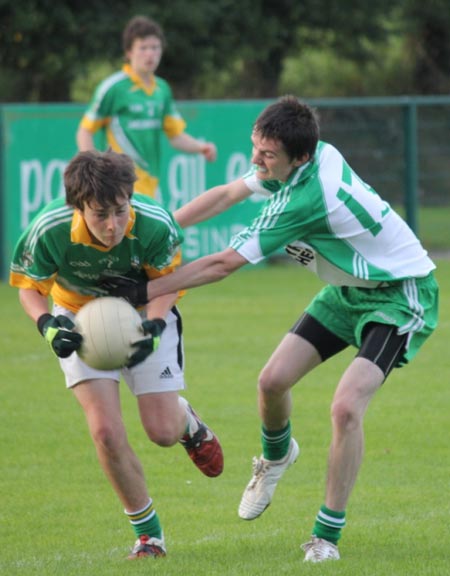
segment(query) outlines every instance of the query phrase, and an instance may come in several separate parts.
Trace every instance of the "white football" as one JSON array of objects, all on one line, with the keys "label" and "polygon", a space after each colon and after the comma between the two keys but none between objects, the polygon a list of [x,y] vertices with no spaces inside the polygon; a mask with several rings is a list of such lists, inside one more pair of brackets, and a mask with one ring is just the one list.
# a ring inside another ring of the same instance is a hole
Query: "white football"
[{"label": "white football", "polygon": [[76,329],[83,337],[82,345],[78,351],[80,358],[87,364],[93,368],[101,370],[110,370],[122,368],[126,364],[130,354],[136,350],[131,345],[131,343],[144,337],[141,328],[142,320],[138,312],[127,302],[121,298],[109,297],[102,297],[90,301],[82,307],[76,315],[74,321]]}]

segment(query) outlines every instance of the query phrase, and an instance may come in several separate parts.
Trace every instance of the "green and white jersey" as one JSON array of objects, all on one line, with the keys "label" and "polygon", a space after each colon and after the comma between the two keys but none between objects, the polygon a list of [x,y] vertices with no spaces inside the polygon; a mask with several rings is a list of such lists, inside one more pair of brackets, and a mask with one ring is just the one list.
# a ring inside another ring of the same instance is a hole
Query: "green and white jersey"
[{"label": "green and white jersey", "polygon": [[284,247],[289,255],[329,284],[365,287],[374,287],[382,283],[408,278],[427,276],[435,266],[413,232],[400,216],[369,186],[363,182],[351,168],[336,148],[324,142],[319,143],[314,159],[294,171],[287,182],[265,182],[258,179],[255,168],[243,177],[247,187],[255,193],[269,195],[259,214],[248,227],[232,238],[230,246],[251,263],[256,263]]},{"label": "green and white jersey", "polygon": [[10,270],[10,285],[20,288],[36,289],[44,295],[51,295],[55,303],[75,312],[85,303],[98,293],[98,286],[105,277],[111,275],[126,275],[137,280],[158,277],[169,272],[179,263],[180,257],[179,247],[183,240],[183,233],[170,214],[152,199],[136,193],[131,200],[129,220],[124,238],[118,245],[108,248],[94,243],[84,220],[79,212],[66,205],[63,197],[49,203],[33,220],[21,236],[15,248]]}]

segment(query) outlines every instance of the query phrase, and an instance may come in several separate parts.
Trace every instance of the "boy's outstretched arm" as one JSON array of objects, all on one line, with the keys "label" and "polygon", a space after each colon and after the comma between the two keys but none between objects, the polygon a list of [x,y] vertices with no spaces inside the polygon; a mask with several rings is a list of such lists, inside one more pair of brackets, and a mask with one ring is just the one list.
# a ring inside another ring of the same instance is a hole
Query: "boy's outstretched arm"
[{"label": "boy's outstretched arm", "polygon": [[182,266],[172,273],[147,283],[147,293],[149,301],[165,294],[178,291],[185,288],[192,288],[219,281],[225,278],[239,268],[248,263],[247,260],[232,248],[228,248],[223,251],[206,256]]},{"label": "boy's outstretched arm", "polygon": [[252,193],[241,178],[232,182],[214,187],[206,191],[189,202],[177,210],[173,213],[175,220],[184,228],[209,219],[225,211],[230,207],[235,204],[242,201]]}]

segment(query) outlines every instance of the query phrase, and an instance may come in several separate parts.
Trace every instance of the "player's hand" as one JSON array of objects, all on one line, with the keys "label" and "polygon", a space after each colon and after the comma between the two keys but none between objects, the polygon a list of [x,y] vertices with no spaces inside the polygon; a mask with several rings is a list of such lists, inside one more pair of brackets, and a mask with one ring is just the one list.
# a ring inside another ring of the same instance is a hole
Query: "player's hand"
[{"label": "player's hand", "polygon": [[217,156],[217,149],[214,143],[210,142],[205,142],[203,146],[201,151],[202,155],[206,158],[207,161],[212,162],[216,160]]},{"label": "player's hand", "polygon": [[142,331],[146,337],[142,339],[132,342],[132,346],[136,348],[136,351],[130,356],[127,364],[127,368],[131,368],[142,362],[159,347],[161,335],[166,327],[166,322],[160,318],[156,318],[152,320],[145,320],[142,324]]},{"label": "player's hand", "polygon": [[48,313],[41,315],[37,322],[38,329],[50,346],[55,354],[61,358],[65,358],[69,356],[81,346],[82,338],[81,334],[73,331],[75,327],[74,323],[67,317],[63,315],[54,316]]},{"label": "player's hand", "polygon": [[129,302],[132,306],[137,307],[143,306],[148,302],[147,289],[147,282],[137,280],[123,276],[111,276],[102,281],[99,287],[103,290],[110,296],[123,298]]}]

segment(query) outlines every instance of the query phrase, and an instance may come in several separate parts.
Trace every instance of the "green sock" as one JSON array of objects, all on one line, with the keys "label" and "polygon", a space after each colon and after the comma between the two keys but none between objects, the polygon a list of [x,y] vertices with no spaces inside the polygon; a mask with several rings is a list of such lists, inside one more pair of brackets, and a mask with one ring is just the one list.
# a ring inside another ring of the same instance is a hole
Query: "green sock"
[{"label": "green sock", "polygon": [[137,537],[145,534],[151,537],[155,537],[161,539],[162,535],[162,531],[158,516],[153,506],[152,500],[150,498],[148,505],[142,509],[134,512],[129,512],[125,510],[125,513],[128,517]]},{"label": "green sock", "polygon": [[291,438],[291,426],[289,420],[288,423],[283,429],[275,431],[269,431],[263,425],[262,428],[261,435],[262,443],[263,457],[268,460],[279,460],[285,457],[288,452]]},{"label": "green sock", "polygon": [[337,543],[341,536],[341,530],[345,525],[346,522],[345,517],[345,511],[336,511],[329,509],[324,505],[322,505],[317,515],[312,534],[335,544]]}]

